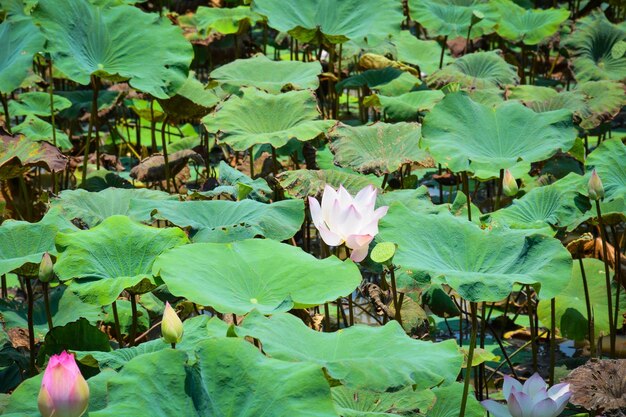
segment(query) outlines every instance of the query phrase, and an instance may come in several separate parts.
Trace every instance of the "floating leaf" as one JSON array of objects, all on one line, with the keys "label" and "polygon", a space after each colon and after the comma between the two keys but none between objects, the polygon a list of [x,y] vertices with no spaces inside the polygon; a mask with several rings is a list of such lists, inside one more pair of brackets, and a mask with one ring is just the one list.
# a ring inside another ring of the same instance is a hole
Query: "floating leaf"
[{"label": "floating leaf", "polygon": [[378,176],[395,172],[404,165],[429,159],[429,154],[419,148],[420,133],[420,125],[416,123],[399,123],[395,124],[377,123],[372,125],[353,127],[342,124],[338,125],[331,133],[331,139],[330,148],[335,155],[335,163],[341,166],[350,168],[365,174],[374,173]]},{"label": "floating leaf", "polygon": [[[361,278],[358,268],[350,261],[342,262],[334,257],[320,260],[296,247],[267,239],[251,239],[226,244],[212,243],[196,243],[171,250],[160,256],[154,266],[154,273],[160,275],[171,293],[201,305],[210,306],[222,313],[246,314],[256,308],[267,315],[302,307],[319,305],[350,293],[359,285]],[[180,259],[187,260],[182,265]]]},{"label": "floating leaf", "polygon": [[237,88],[244,87],[254,87],[275,94],[285,90],[300,90],[307,89],[316,90],[319,86],[318,75],[323,71],[320,62],[307,63],[296,61],[272,61],[262,54],[256,57],[245,59],[239,59],[218,68],[211,73],[210,77],[221,84]]},{"label": "floating leaf", "polygon": [[336,123],[331,120],[319,120],[320,114],[314,94],[309,91],[294,91],[276,95],[250,88],[244,88],[242,98],[233,94],[215,113],[204,118],[203,122],[209,132],[218,133],[221,141],[231,146],[234,150],[242,151],[259,144],[270,144],[276,148],[283,146],[292,138],[302,141],[311,140],[326,132]]},{"label": "floating leaf", "polygon": [[539,284],[541,288],[540,295],[542,299],[550,299],[559,293],[566,283],[572,267],[571,256],[558,240],[542,235],[529,235],[523,232],[506,229],[483,230],[473,223],[446,214],[434,215],[413,212],[404,206],[394,204],[381,222],[378,240],[395,242],[398,246],[393,262],[411,273],[420,282],[432,281],[447,284],[458,292],[464,299],[475,302],[484,301],[498,301],[508,296],[516,283]]},{"label": "floating leaf", "polygon": [[373,69],[364,71],[359,74],[354,75],[339,82],[336,86],[337,92],[341,92],[343,89],[367,87],[371,89],[379,92],[384,95],[395,96],[403,94],[413,90],[422,83],[420,79],[409,73],[393,67],[388,67],[383,69]]},{"label": "floating leaf", "polygon": [[97,7],[86,1],[80,0],[53,0],[39,3],[33,15],[47,39],[47,51],[51,53],[55,66],[72,80],[84,85],[89,83],[91,75],[116,81],[129,79],[130,85],[157,98],[166,98],[174,94],[185,82],[193,55],[192,47],[182,35],[180,28],[172,25],[170,21],[155,14],[148,14],[133,6]]},{"label": "floating leaf", "polygon": [[252,238],[259,236],[280,241],[291,238],[300,228],[304,219],[304,203],[299,200],[288,200],[267,204],[248,199],[240,201],[188,201],[184,202],[174,201],[160,201],[144,199],[130,201],[131,217],[144,221],[159,219],[167,220],[180,227],[188,227],[192,229],[191,237],[193,242],[228,242]]},{"label": "floating leaf", "polygon": [[[48,93],[40,92],[27,92],[19,95],[19,101],[13,100],[9,102],[9,111],[12,116],[35,116],[50,117],[50,96]],[[63,96],[57,95],[53,95],[53,107],[56,115],[60,111],[68,108],[71,106],[71,102]]]},{"label": "floating leaf", "polygon": [[490,1],[482,0],[464,0],[460,1],[448,0],[409,0],[408,6],[411,18],[423,26],[431,33],[438,36],[446,36],[450,39],[461,37],[466,38],[474,17],[474,10],[483,14],[484,18],[472,26],[470,37],[475,38],[487,34],[492,33],[494,25],[500,18],[497,10]]},{"label": "floating leaf", "polygon": [[510,84],[516,84],[520,81],[517,73],[517,69],[503,59],[499,51],[483,51],[464,55],[447,66],[431,74],[427,79],[429,85],[443,86],[450,83],[459,83],[463,88],[480,89],[488,89],[502,86]]},{"label": "floating leaf", "polygon": [[626,39],[626,29],[610,23],[602,11],[597,10],[577,21],[574,32],[565,39],[564,46],[569,50],[575,77],[578,81],[597,80],[614,80],[619,81],[626,79],[626,56],[613,56],[612,51],[615,45]]},{"label": "floating leaf", "polygon": [[281,186],[287,194],[295,198],[304,198],[308,196],[320,196],[326,184],[329,184],[337,189],[342,184],[351,194],[355,194],[364,187],[372,184],[377,186],[380,184],[375,184],[367,177],[361,175],[344,172],[332,169],[325,170],[303,170],[287,171],[279,174],[278,179]]},{"label": "floating leaf", "polygon": [[[569,281],[555,299],[555,311],[556,325],[560,332],[561,336],[578,341],[583,341],[589,338],[588,333],[589,327],[586,308],[585,291],[580,267],[575,265]],[[583,262],[593,317],[595,337],[609,334],[608,309],[604,263],[600,260],[586,257]],[[538,305],[537,313],[542,323],[546,326],[551,326],[551,305],[546,299]],[[626,311],[626,299],[622,296],[620,300],[619,311]],[[616,293],[616,286],[613,282],[612,293]],[[622,327],[622,322],[618,320],[618,329]],[[613,313],[615,308],[615,301],[613,297]]]},{"label": "floating leaf", "polygon": [[423,137],[422,144],[438,162],[455,172],[472,171],[480,178],[498,177],[500,170],[509,169],[516,178],[526,173],[530,163],[548,159],[559,150],[568,150],[573,146],[577,131],[572,126],[571,113],[565,110],[537,113],[514,101],[505,102],[493,109],[473,101],[464,93],[454,93],[447,96],[426,115],[422,130]]},{"label": "floating leaf", "polygon": [[588,172],[595,169],[602,181],[605,192],[605,201],[621,198],[626,199],[626,164],[623,162],[626,161],[626,146],[619,137],[603,141],[599,147],[589,154],[585,164]]},{"label": "floating leaf", "polygon": [[267,318],[256,312],[248,315],[242,326],[236,329],[238,334],[254,337],[261,341],[265,352],[274,358],[294,362],[312,362],[324,367],[330,376],[348,387],[383,391],[389,388],[413,385],[416,390],[427,389],[442,383],[447,384],[453,382],[459,373],[462,362],[462,356],[455,341],[450,340],[438,343],[421,341],[410,338],[396,321],[392,321],[381,327],[357,325],[331,333],[323,333],[310,329],[297,317],[287,314],[279,314]]},{"label": "floating leaf", "polygon": [[[301,42],[317,42],[343,43],[351,39],[359,39],[378,36],[385,37],[399,31],[403,17],[401,4],[393,0],[346,0],[339,2],[332,0],[254,0],[253,5],[253,11],[267,16],[269,26],[282,32],[286,32]],[[376,13],[371,12],[376,9]]]},{"label": "floating leaf", "polygon": [[495,4],[500,14],[500,18],[496,27],[497,33],[503,38],[513,42],[522,42],[527,45],[535,45],[545,40],[549,37],[555,34],[562,24],[569,16],[570,12],[566,8],[558,9],[553,8],[545,9],[525,9],[519,6],[510,0],[496,0]]},{"label": "floating leaf", "polygon": [[149,291],[156,286],[151,272],[153,263],[157,256],[165,250],[187,242],[187,236],[178,228],[158,229],[136,223],[124,216],[115,215],[106,219],[99,225],[92,229],[69,234],[58,233],[56,243],[59,250],[59,257],[54,269],[61,281],[73,280],[69,287],[83,299],[92,304],[107,305],[115,301],[121,292],[126,289],[133,293],[138,294]]},{"label": "floating leaf", "polygon": [[34,26],[30,19],[8,19],[0,24],[0,42],[3,46],[0,52],[0,92],[8,94],[20,86],[22,82],[26,79],[33,64],[33,56],[42,50],[44,45],[44,38],[40,31]]}]

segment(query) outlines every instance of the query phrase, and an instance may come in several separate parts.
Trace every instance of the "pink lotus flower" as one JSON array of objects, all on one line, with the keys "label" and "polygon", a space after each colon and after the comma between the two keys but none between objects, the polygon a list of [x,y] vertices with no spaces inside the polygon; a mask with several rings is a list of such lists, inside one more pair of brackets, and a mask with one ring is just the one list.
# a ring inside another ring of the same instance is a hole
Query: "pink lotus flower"
[{"label": "pink lotus flower", "polygon": [[83,415],[87,409],[89,398],[89,388],[87,382],[83,377],[75,361],[74,356],[64,351],[60,354],[51,357],[45,370],[38,398],[38,407],[43,417],[79,417]]},{"label": "pink lotus flower", "polygon": [[537,372],[523,384],[512,378],[505,375],[504,380],[503,391],[504,397],[507,401],[507,405],[502,404],[492,400],[486,400],[481,403],[485,409],[495,417],[557,417],[565,408],[571,395],[570,389],[570,385],[565,383],[557,384],[548,389],[547,385],[541,376]]},{"label": "pink lotus flower", "polygon": [[378,222],[387,212],[389,207],[385,206],[375,209],[377,190],[371,185],[364,188],[353,198],[344,187],[340,186],[337,191],[327,184],[322,197],[321,206],[315,198],[309,197],[309,202],[312,220],[324,242],[330,246],[338,246],[344,243],[352,250],[350,257],[354,262],[360,262],[367,256],[369,244],[378,232]]}]

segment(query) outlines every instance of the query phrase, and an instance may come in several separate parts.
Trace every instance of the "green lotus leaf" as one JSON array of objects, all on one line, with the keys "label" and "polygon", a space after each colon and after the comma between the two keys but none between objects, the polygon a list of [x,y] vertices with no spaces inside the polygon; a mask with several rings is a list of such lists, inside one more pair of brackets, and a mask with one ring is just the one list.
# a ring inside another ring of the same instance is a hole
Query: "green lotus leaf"
[{"label": "green lotus leaf", "polygon": [[[458,417],[460,404],[463,396],[463,383],[455,383],[450,385],[433,388],[436,399],[434,406],[428,413],[428,417]],[[485,414],[483,408],[476,398],[473,392],[475,390],[470,385],[470,392],[467,398],[466,417],[483,417]]]},{"label": "green lotus leaf", "polygon": [[611,80],[620,81],[626,79],[626,56],[614,56],[612,50],[616,44],[626,40],[626,29],[611,23],[606,17],[603,12],[598,10],[577,21],[575,30],[570,36],[566,38],[563,44],[569,50],[575,77],[578,81],[597,80]]},{"label": "green lotus leaf", "polygon": [[605,122],[612,120],[620,111],[623,106],[626,106],[626,93],[622,84],[613,81],[605,80],[600,81],[590,81],[579,83],[575,88],[574,92],[581,94],[585,105],[577,114],[581,119],[580,126],[585,129],[589,130],[594,128]]},{"label": "green lotus leaf", "polygon": [[586,169],[589,172],[594,169],[601,178],[605,192],[605,201],[621,198],[626,199],[626,146],[622,141],[620,137],[603,141],[599,147],[589,154],[585,163]]},{"label": "green lotus leaf", "polygon": [[189,26],[194,27],[197,32],[200,39],[206,39],[212,34],[216,32],[224,35],[241,33],[245,29],[259,21],[263,21],[263,16],[252,11],[249,6],[239,6],[232,8],[209,7],[199,6],[195,13],[181,16],[179,20],[182,27]]},{"label": "green lotus leaf", "polygon": [[525,232],[506,229],[483,230],[477,225],[466,220],[445,214],[436,215],[413,212],[401,204],[394,204],[381,222],[378,240],[395,242],[398,246],[393,262],[411,272],[418,281],[432,281],[436,283],[445,283],[457,291],[464,299],[475,302],[501,300],[509,295],[515,283],[538,284],[541,288],[539,295],[543,299],[549,299],[560,293],[571,273],[572,261],[570,254],[558,240],[540,234],[529,235]]},{"label": "green lotus leaf", "polygon": [[267,318],[255,312],[247,316],[242,326],[235,329],[237,333],[259,339],[263,345],[263,350],[274,358],[294,362],[313,362],[325,368],[329,375],[347,387],[380,391],[412,385],[417,390],[427,389],[440,384],[449,384],[455,380],[461,368],[462,356],[455,341],[449,340],[439,343],[421,341],[410,338],[396,321],[392,321],[381,327],[357,325],[331,333],[318,332],[309,328],[297,317],[287,314],[279,314]]},{"label": "green lotus leaf", "polygon": [[[421,73],[430,74],[439,69],[440,56],[441,52],[441,46],[436,40],[423,40],[418,38],[409,31],[400,31],[400,34],[392,39],[393,44],[395,44],[397,52],[397,60],[403,62],[418,66]],[[447,65],[454,60],[450,55],[449,51],[444,51],[444,56],[443,65]]]},{"label": "green lotus leaf", "polygon": [[79,349],[88,350],[111,351],[111,347],[108,335],[84,318],[81,318],[77,320],[63,325],[55,325],[45,336],[44,342],[41,347],[38,353],[38,365],[42,366],[46,358],[60,353],[64,351]]},{"label": "green lotus leaf", "polygon": [[[124,299],[120,299],[116,301],[121,336],[129,336],[133,323],[133,315],[131,301]],[[137,334],[140,334],[150,328],[150,319],[148,311],[139,303],[137,306]],[[103,307],[105,316],[102,322],[104,325],[115,326],[115,318],[113,314],[113,310],[111,305]],[[71,350],[85,350],[89,348],[76,347]]]},{"label": "green lotus leaf", "polygon": [[510,169],[513,175],[518,178],[527,172],[530,163],[548,159],[559,150],[568,151],[573,145],[577,135],[572,123],[572,114],[566,110],[537,113],[515,101],[507,101],[494,108],[474,102],[466,95],[461,92],[448,95],[425,116],[422,132],[422,147],[426,148],[436,161],[455,172],[473,171],[478,178],[498,177],[500,170]]},{"label": "green lotus leaf", "polygon": [[[35,116],[50,117],[50,96],[48,93],[40,92],[27,92],[19,95],[19,101],[13,100],[9,102],[9,111],[12,116]],[[69,108],[72,104],[69,100],[62,96],[57,95],[53,95],[53,107],[56,115],[60,111]]]},{"label": "green lotus leaf", "polygon": [[160,201],[144,199],[130,201],[131,217],[143,221],[148,221],[156,219],[167,220],[173,224],[184,228],[188,227],[192,229],[190,236],[193,242],[229,242],[252,238],[259,236],[280,241],[291,238],[300,228],[304,219],[304,203],[299,200],[288,200],[267,204],[248,199],[240,201],[224,201],[220,200],[210,201]]},{"label": "green lotus leaf", "polygon": [[29,19],[31,14],[32,10],[38,2],[40,0],[0,0],[0,11],[6,12],[6,18],[10,17],[12,21],[24,19]]},{"label": "green lotus leaf", "polygon": [[[56,207],[60,210],[59,213],[65,218],[71,220],[77,217],[91,228],[96,226],[109,217],[116,215],[129,215],[130,202],[132,199],[143,200],[159,200],[176,199],[176,197],[164,192],[146,189],[131,189],[115,188],[111,187],[98,192],[90,192],[84,189],[68,190],[62,191],[59,197],[51,200],[51,207]],[[132,218],[137,221],[140,219]]]},{"label": "green lotus leaf", "polygon": [[23,122],[13,128],[13,132],[22,134],[30,140],[37,142],[45,141],[51,143],[51,145],[56,138],[56,146],[63,150],[71,150],[73,146],[68,137],[67,134],[60,130],[56,129],[55,135],[53,138],[52,130],[53,128],[51,124],[35,116],[27,116]]},{"label": "green lotus leaf", "polygon": [[334,0],[255,0],[252,7],[254,11],[268,17],[269,26],[281,32],[287,32],[296,39],[302,42],[318,42],[322,40],[333,44],[343,43],[351,39],[359,39],[379,36],[384,37],[397,33],[404,18],[401,4],[393,0],[343,0],[339,2]]},{"label": "green lotus leaf", "polygon": [[445,36],[451,39],[459,37],[466,38],[475,12],[479,12],[485,17],[472,26],[470,37],[474,38],[493,32],[495,23],[501,18],[491,1],[481,0],[409,0],[408,5],[411,18],[426,28],[431,35]]},{"label": "green lotus leaf", "polygon": [[251,192],[247,194],[247,197],[258,201],[267,202],[271,196],[273,191],[268,185],[266,180],[262,178],[253,179],[234,168],[230,167],[226,162],[220,161],[218,168],[219,173],[218,178],[220,185],[234,186],[238,189],[242,187],[247,188],[252,188]]},{"label": "green lotus leaf", "polygon": [[132,111],[143,120],[150,122],[162,123],[165,117],[165,113],[162,108],[159,101],[153,100],[149,100],[136,98],[131,100],[132,105],[128,106]]},{"label": "green lotus leaf", "polygon": [[397,96],[412,91],[422,83],[420,79],[409,73],[393,67],[387,67],[383,69],[372,69],[361,72],[360,74],[354,75],[339,82],[336,86],[336,91],[340,92],[345,89],[367,87],[384,95],[393,96]]},{"label": "green lotus leaf", "polygon": [[450,83],[458,83],[461,87],[481,90],[494,88],[510,84],[517,84],[519,80],[516,67],[506,62],[502,57],[499,51],[484,51],[471,53],[459,58],[447,66],[431,74],[427,79],[428,85],[443,86]]},{"label": "green lotus leaf", "polygon": [[192,47],[182,34],[180,28],[173,25],[167,18],[145,13],[136,7],[124,5],[113,7],[97,7],[83,0],[41,1],[32,15],[41,28],[47,40],[47,50],[52,56],[54,65],[72,80],[84,85],[90,82],[91,75],[116,81],[128,79],[131,86],[158,98],[166,98],[173,95],[186,81],[190,63],[193,57]]},{"label": "green lotus leaf", "polygon": [[319,86],[318,75],[323,71],[319,62],[304,63],[297,61],[272,61],[262,54],[256,57],[245,59],[239,59],[218,68],[211,73],[210,77],[221,84],[237,88],[244,87],[254,87],[275,94],[285,90],[300,90],[307,89],[316,90]]},{"label": "green lotus leaf", "polygon": [[338,125],[331,133],[331,139],[330,148],[335,155],[335,163],[341,166],[350,168],[365,174],[374,173],[378,176],[391,173],[396,171],[405,164],[423,161],[429,158],[428,154],[419,148],[420,132],[420,125],[416,123],[399,123],[395,124],[377,123],[372,125],[353,127],[342,124]]},{"label": "green lotus leaf", "polygon": [[[130,360],[121,372],[109,380],[107,385],[108,403],[104,409],[89,413],[90,417],[104,417],[126,415],[138,417],[168,416],[181,415],[195,417],[212,415],[246,417],[255,417],[265,415],[275,417],[336,417],[331,399],[330,390],[321,370],[313,364],[295,364],[267,358],[248,342],[237,338],[224,338],[205,341],[197,345],[197,360],[189,363],[185,352],[169,349],[143,355]],[[129,391],[128,386],[136,387]]]},{"label": "green lotus leaf", "polygon": [[8,273],[23,267],[28,267],[23,272],[27,272],[31,270],[27,275],[37,275],[38,271],[38,267],[45,252],[56,254],[54,242],[58,229],[54,225],[42,223],[32,223],[12,220],[3,222],[0,228],[0,275]]},{"label": "green lotus leaf", "polygon": [[314,94],[309,91],[294,91],[275,95],[251,88],[244,88],[242,97],[233,95],[214,113],[205,117],[203,121],[209,132],[218,133],[221,141],[229,145],[235,150],[242,151],[259,144],[270,144],[276,148],[283,146],[292,138],[302,141],[309,141],[326,132],[336,123],[331,120],[319,120],[320,114]]},{"label": "green lotus leaf", "polygon": [[370,105],[380,107],[384,114],[385,120],[392,121],[417,121],[418,115],[422,112],[429,111],[444,97],[444,93],[440,90],[420,90],[399,95],[395,97],[380,95],[374,95],[370,96],[369,101]]},{"label": "green lotus leaf", "polygon": [[319,260],[296,247],[268,239],[250,239],[231,243],[197,243],[173,249],[161,255],[154,265],[153,272],[161,277],[171,293],[201,305],[210,306],[222,313],[246,314],[256,308],[267,315],[305,306],[315,306],[348,294],[358,286],[362,277],[355,264],[350,261],[342,262],[335,257]]},{"label": "green lotus leaf", "polygon": [[388,417],[425,415],[425,412],[432,406],[435,401],[435,396],[431,390],[414,391],[412,387],[403,388],[402,390],[391,392],[379,392],[363,390],[355,390],[342,386],[338,386],[331,389],[334,404],[341,416],[346,417]]},{"label": "green lotus leaf", "polygon": [[179,120],[198,119],[208,114],[222,99],[215,90],[208,89],[190,73],[189,77],[173,97],[159,100],[161,106],[170,119]]},{"label": "green lotus leaf", "polygon": [[527,45],[535,45],[555,34],[561,25],[569,16],[570,12],[566,8],[559,9],[525,9],[519,6],[510,0],[496,0],[495,4],[500,14],[500,18],[496,27],[496,32],[503,38],[513,42],[522,42]]},{"label": "green lotus leaf", "polygon": [[582,215],[591,208],[588,199],[579,193],[581,183],[579,175],[573,173],[550,185],[535,188],[521,198],[514,200],[511,206],[496,211],[484,217],[493,225],[502,224],[515,229],[543,229],[548,234],[555,234],[554,228],[561,228],[566,227],[575,222]]},{"label": "green lotus leaf", "polygon": [[0,50],[0,93],[4,93],[8,94],[20,86],[21,84],[28,76],[33,64],[33,56],[37,53],[43,50],[44,42],[44,38],[40,31],[34,26],[30,19],[8,19],[0,24],[0,42],[3,46]]},{"label": "green lotus leaf", "polygon": [[341,184],[353,195],[363,188],[369,185],[374,185],[379,187],[380,183],[374,184],[368,177],[361,175],[349,173],[333,169],[324,169],[322,170],[301,170],[287,171],[282,173],[277,177],[281,186],[290,197],[297,198],[304,198],[308,196],[320,196],[322,193],[326,184],[329,184],[337,189]]},{"label": "green lotus leaf", "polygon": [[157,286],[151,273],[153,261],[166,249],[185,244],[188,240],[184,232],[177,228],[158,229],[136,223],[124,216],[115,215],[108,218],[92,229],[68,234],[59,232],[56,239],[56,244],[59,250],[59,256],[54,269],[60,280],[65,281],[72,280],[69,287],[84,300],[92,304],[103,305],[112,304],[124,289],[136,294],[147,292]]},{"label": "green lotus leaf", "polygon": [[[59,116],[66,119],[77,119],[86,114],[90,113],[93,99],[93,90],[76,90],[74,91],[59,91],[54,94],[68,99],[71,103],[71,107],[60,112]],[[97,97],[97,107],[99,114],[110,109],[114,106],[120,96],[120,93],[116,91],[106,90],[99,90]]]},{"label": "green lotus leaf", "polygon": [[67,163],[67,159],[56,147],[46,142],[40,143],[32,141],[22,135],[12,136],[6,135],[3,129],[0,129],[0,179],[6,179],[18,177],[31,168],[35,166],[51,171],[63,171]]},{"label": "green lotus leaf", "polygon": [[[584,285],[580,268],[577,264],[573,269],[570,280],[555,299],[555,312],[556,326],[560,332],[561,336],[578,341],[583,341],[589,338],[588,331],[589,327],[587,315]],[[609,334],[608,309],[604,263],[600,260],[586,257],[583,262],[588,289],[590,302],[592,309],[595,337]],[[551,304],[546,300],[538,304],[537,314],[542,323],[546,326],[551,326]],[[626,311],[626,298],[622,295],[620,302],[620,311]],[[612,294],[616,293],[617,287],[613,281],[612,288]],[[622,328],[622,322],[618,320],[618,329]],[[613,299],[613,309],[615,309],[615,299]]]},{"label": "green lotus leaf", "polygon": [[[66,290],[66,286],[60,286],[50,291],[49,296],[53,326],[63,326],[80,318],[84,318],[90,323],[96,325],[102,318],[102,311],[100,307],[84,303],[80,298],[70,291]],[[28,319],[27,306],[22,303],[0,302],[0,315],[3,317],[1,321],[5,329],[17,328],[28,329]],[[42,297],[34,301],[33,325],[34,324],[35,337],[42,340],[49,331],[44,303]]]}]

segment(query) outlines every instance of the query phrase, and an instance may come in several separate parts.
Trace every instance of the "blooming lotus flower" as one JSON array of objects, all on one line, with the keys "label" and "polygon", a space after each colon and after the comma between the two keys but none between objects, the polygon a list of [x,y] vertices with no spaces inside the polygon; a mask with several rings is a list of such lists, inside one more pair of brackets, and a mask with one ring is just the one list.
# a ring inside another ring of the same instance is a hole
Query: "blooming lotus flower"
[{"label": "blooming lotus flower", "polygon": [[175,311],[167,301],[166,304],[163,316],[161,327],[161,331],[163,339],[168,343],[173,344],[179,343],[182,339],[183,335],[183,324],[178,316]]},{"label": "blooming lotus flower", "polygon": [[360,262],[367,256],[369,244],[378,232],[378,222],[387,212],[389,207],[385,206],[375,209],[377,190],[371,185],[364,188],[353,198],[342,185],[337,190],[326,184],[322,198],[321,206],[315,198],[309,197],[309,203],[312,220],[324,242],[330,246],[338,246],[344,243],[352,250],[350,257],[354,262]]},{"label": "blooming lotus flower", "polygon": [[565,383],[557,384],[548,389],[547,385],[541,376],[537,372],[523,384],[512,378],[505,375],[503,390],[504,397],[507,401],[507,405],[502,404],[492,400],[485,400],[480,404],[495,417],[556,417],[563,411],[567,404],[571,395],[570,389],[570,385]]},{"label": "blooming lotus flower", "polygon": [[74,356],[64,351],[60,354],[51,357],[45,370],[38,398],[38,407],[43,417],[79,417],[83,415],[87,409],[89,398],[89,388],[87,383],[81,374],[79,369],[75,361]]}]

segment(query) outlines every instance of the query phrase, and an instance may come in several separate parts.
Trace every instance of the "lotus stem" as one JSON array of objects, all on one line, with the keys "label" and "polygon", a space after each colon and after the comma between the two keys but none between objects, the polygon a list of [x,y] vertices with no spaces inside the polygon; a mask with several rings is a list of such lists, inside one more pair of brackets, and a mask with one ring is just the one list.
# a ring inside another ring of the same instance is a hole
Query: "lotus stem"
[{"label": "lotus stem", "polygon": [[588,325],[588,334],[590,345],[590,352],[591,358],[595,358],[595,331],[593,322],[593,318],[591,305],[588,285],[582,257],[578,259],[582,277],[586,308]]},{"label": "lotus stem", "polygon": [[49,284],[46,282],[42,282],[42,288],[44,304],[46,314],[47,322],[49,330],[52,330],[53,326],[52,316],[51,314],[49,298]]},{"label": "lotus stem", "polygon": [[463,171],[462,176],[463,188],[463,192],[465,193],[467,201],[467,211],[468,219],[471,223],[472,220],[471,211],[471,198],[469,188],[469,182],[468,175],[467,171]]},{"label": "lotus stem", "polygon": [[[138,321],[137,300],[136,295],[131,293],[130,297],[132,320],[129,337],[131,347],[133,345],[134,343],[138,326]],[[236,319],[235,324],[236,326]]]},{"label": "lotus stem", "polygon": [[7,297],[8,299],[8,292],[6,276],[7,275],[3,274],[0,279],[1,293],[2,298],[6,299]]},{"label": "lotus stem", "polygon": [[31,375],[36,375],[35,360],[35,346],[34,323],[34,298],[30,277],[24,276],[22,279],[24,283],[26,288],[27,300],[27,318],[28,324],[29,344],[30,366],[30,371]]},{"label": "lotus stem", "polygon": [[54,108],[54,88],[53,67],[53,63],[51,57],[48,62],[49,62],[49,86],[48,91],[49,89],[50,103],[50,110],[51,116],[50,118],[52,129],[53,146],[57,146],[56,135],[55,119]]},{"label": "lotus stem", "polygon": [[112,311],[114,319],[114,323],[116,336],[120,348],[124,346],[119,317],[116,300],[112,304]]},{"label": "lotus stem", "polygon": [[254,179],[254,158],[253,147],[252,145],[249,149],[249,154],[250,172],[250,178]]},{"label": "lotus stem", "polygon": [[[535,336],[537,335],[538,331],[537,327],[535,326],[535,322],[534,318],[535,310],[533,303],[531,289],[530,284],[526,288],[527,300],[527,304],[529,323],[530,330],[531,336],[531,340],[535,340]],[[537,342],[533,342],[531,345],[532,359],[533,371],[537,373],[538,361],[538,349]]]},{"label": "lotus stem", "polygon": [[464,417],[466,409],[470,383],[472,366],[477,336],[477,304],[474,302],[470,302],[471,326],[471,332],[469,349],[467,358],[466,369],[464,380],[463,393],[459,417]]},{"label": "lotus stem", "polygon": [[500,208],[502,195],[503,191],[504,173],[504,169],[500,169],[499,176],[497,194],[495,204],[495,210],[497,210]]},{"label": "lotus stem", "polygon": [[439,68],[440,70],[443,66],[443,62],[444,58],[445,50],[447,47],[447,42],[448,36],[446,35],[443,40],[441,52],[439,64]]},{"label": "lotus stem", "polygon": [[[91,137],[92,139],[92,130],[96,124],[97,112],[98,84],[96,76],[92,75],[91,80],[93,91],[91,111],[88,128],[87,137],[84,150],[84,155],[82,177],[81,181],[83,185],[86,180],[87,176],[87,168],[89,156]],[[99,164],[98,157],[97,159],[97,164]],[[97,144],[98,149],[100,144]]]},{"label": "lotus stem", "polygon": [[[600,229],[600,234],[602,245],[603,260],[605,267],[605,279],[607,298],[607,303],[609,320],[610,338],[610,357],[615,358],[616,336],[615,328],[613,325],[613,312],[612,299],[611,282],[609,265],[607,255],[607,241],[606,232],[602,218],[600,204],[600,200],[595,200],[597,216],[598,216],[598,225]],[[619,258],[615,261],[619,262]]]},{"label": "lotus stem", "polygon": [[5,94],[0,93],[0,100],[2,103],[3,108],[5,116],[5,127],[8,133],[12,134],[11,128],[10,115],[8,105],[8,101],[7,96],[3,95]]},{"label": "lotus stem", "polygon": [[330,317],[329,304],[330,303],[326,302],[324,304],[324,323],[325,323],[324,327],[324,331],[326,332],[330,332]]},{"label": "lotus stem", "polygon": [[555,376],[556,352],[556,300],[557,299],[553,298],[549,301],[551,302],[550,311],[551,317],[550,340],[550,355],[549,378],[549,383],[551,386],[554,385],[555,380]]},{"label": "lotus stem", "polygon": [[166,179],[166,187],[168,192],[170,192],[170,179],[171,175],[170,171],[168,155],[167,148],[167,143],[165,135],[165,129],[167,122],[168,118],[166,115],[162,123],[161,132],[162,149],[164,160],[165,173]]},{"label": "lotus stem", "polygon": [[615,279],[617,286],[616,290],[615,303],[615,313],[614,318],[613,327],[617,332],[619,316],[620,308],[620,294],[622,285],[621,276],[621,264],[620,260],[621,254],[619,237],[614,225],[610,227],[614,243],[615,272]]},{"label": "lotus stem", "polygon": [[395,271],[395,266],[391,264],[389,268],[392,294],[393,298],[394,312],[394,316],[395,320],[399,322],[402,326],[400,307],[398,300],[397,288],[396,284]]},{"label": "lotus stem", "polygon": [[278,173],[278,165],[276,149],[273,145],[269,145],[271,146],[272,160],[273,171],[274,177],[276,177]]}]

